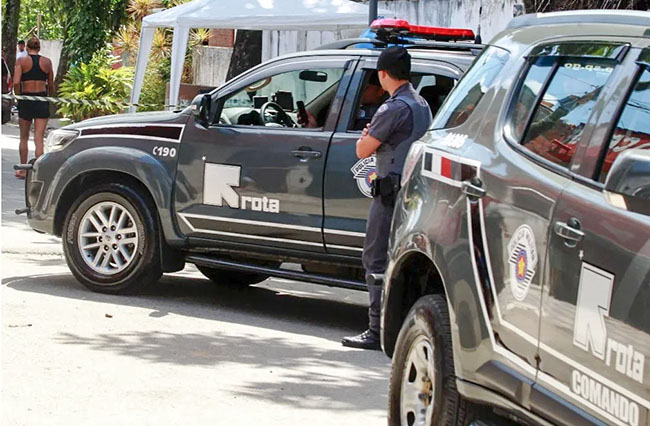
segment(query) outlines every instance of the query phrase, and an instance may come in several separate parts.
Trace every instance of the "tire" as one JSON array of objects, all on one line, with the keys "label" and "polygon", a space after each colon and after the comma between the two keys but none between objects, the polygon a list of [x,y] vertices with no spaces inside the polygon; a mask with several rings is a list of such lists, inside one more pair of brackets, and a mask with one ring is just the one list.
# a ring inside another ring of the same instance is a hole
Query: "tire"
[{"label": "tire", "polygon": [[215,283],[239,287],[243,287],[261,282],[267,279],[269,275],[259,273],[243,272],[233,271],[222,269],[196,265],[198,270],[206,277]]},{"label": "tire", "polygon": [[[74,202],[66,217],[63,235],[63,247],[66,261],[75,278],[92,291],[111,294],[120,294],[133,293],[159,280],[161,273],[161,265],[159,245],[158,222],[153,209],[142,195],[137,191],[122,183],[111,183],[102,185],[84,192]],[[109,220],[114,227],[104,226]]]},{"label": "tire", "polygon": [[[390,382],[388,424],[392,426],[411,426],[415,425],[436,426],[465,425],[468,412],[468,405],[457,392],[453,361],[453,353],[447,304],[443,295],[428,295],[419,299],[410,310],[399,333],[393,358]],[[429,395],[428,400],[422,400],[416,396],[423,393]],[[425,409],[425,415],[417,414]],[[419,351],[421,358],[414,357]]]}]

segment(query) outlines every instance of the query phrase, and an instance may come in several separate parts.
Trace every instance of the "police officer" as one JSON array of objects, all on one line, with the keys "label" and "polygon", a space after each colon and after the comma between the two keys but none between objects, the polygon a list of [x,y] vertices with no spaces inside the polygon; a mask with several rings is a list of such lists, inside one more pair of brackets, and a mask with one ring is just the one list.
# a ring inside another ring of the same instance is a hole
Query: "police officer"
[{"label": "police officer", "polygon": [[389,47],[384,50],[378,58],[377,67],[380,86],[389,93],[390,97],[378,110],[356,144],[356,154],[361,159],[376,154],[377,178],[373,183],[373,198],[370,206],[362,259],[368,286],[370,303],[369,312],[369,329],[359,335],[343,338],[342,342],[344,346],[367,349],[380,349],[379,330],[379,320],[382,284],[375,279],[378,274],[383,274],[386,268],[390,225],[405,158],[412,143],[424,135],[432,121],[431,113],[427,102],[417,94],[410,82],[411,57],[404,47]]}]

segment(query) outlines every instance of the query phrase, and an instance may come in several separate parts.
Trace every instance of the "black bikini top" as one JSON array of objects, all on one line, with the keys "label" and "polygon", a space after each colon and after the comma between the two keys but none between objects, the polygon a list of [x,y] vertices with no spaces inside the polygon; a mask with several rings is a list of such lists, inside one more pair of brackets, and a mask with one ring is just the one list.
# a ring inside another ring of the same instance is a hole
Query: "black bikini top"
[{"label": "black bikini top", "polygon": [[29,55],[32,60],[33,64],[32,68],[28,71],[21,75],[21,81],[46,81],[48,78],[48,74],[43,71],[40,67],[39,60],[41,55]]}]

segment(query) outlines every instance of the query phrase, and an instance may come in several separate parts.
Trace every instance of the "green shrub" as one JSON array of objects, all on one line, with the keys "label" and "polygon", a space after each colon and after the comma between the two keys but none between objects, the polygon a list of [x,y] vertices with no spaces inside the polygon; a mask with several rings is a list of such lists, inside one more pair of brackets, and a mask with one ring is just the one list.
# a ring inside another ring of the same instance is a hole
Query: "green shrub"
[{"label": "green shrub", "polygon": [[137,108],[137,112],[150,111],[159,111],[164,110],[166,89],[166,81],[164,79],[160,70],[160,62],[153,60],[149,62],[149,63],[145,73],[145,77],[138,104],[142,105]]},{"label": "green shrub", "polygon": [[95,53],[89,63],[82,63],[70,69],[64,78],[59,88],[59,97],[83,100],[101,100],[107,102],[105,106],[93,105],[62,104],[58,110],[59,114],[75,121],[80,121],[85,119],[102,115],[119,113],[124,109],[123,102],[127,102],[131,89],[133,71],[132,67],[122,67],[114,70],[111,66],[120,60],[112,56],[109,49],[103,49]]}]

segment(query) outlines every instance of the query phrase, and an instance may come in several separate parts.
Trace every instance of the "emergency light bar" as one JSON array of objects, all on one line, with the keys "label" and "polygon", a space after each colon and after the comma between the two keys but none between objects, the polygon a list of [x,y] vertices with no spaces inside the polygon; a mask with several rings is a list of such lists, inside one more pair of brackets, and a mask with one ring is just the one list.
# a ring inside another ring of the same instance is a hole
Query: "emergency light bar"
[{"label": "emergency light bar", "polygon": [[377,34],[377,38],[381,40],[393,42],[397,37],[404,37],[438,41],[475,41],[475,34],[471,29],[453,28],[426,26],[412,25],[406,20],[392,19],[377,19],[371,23],[370,29]]}]

